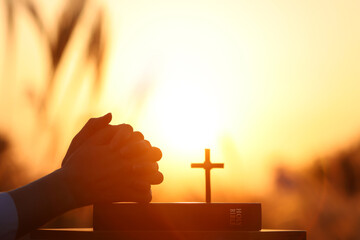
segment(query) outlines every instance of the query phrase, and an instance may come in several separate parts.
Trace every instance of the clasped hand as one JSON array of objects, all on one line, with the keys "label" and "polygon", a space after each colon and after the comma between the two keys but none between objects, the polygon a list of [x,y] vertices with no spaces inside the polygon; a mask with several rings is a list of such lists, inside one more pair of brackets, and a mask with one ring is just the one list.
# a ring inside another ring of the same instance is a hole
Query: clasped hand
[{"label": "clasped hand", "polygon": [[144,136],[139,132],[134,132],[132,127],[126,124],[116,125],[109,125],[111,118],[111,113],[102,117],[90,119],[83,128],[74,138],[63,161],[62,166],[60,170],[65,177],[65,181],[74,199],[74,204],[78,207],[100,202],[128,201],[129,202],[150,202],[152,197],[151,192],[151,184],[160,184],[163,180],[163,176],[158,170],[158,166],[157,161],[161,159],[162,155],[160,149],[152,146],[148,141],[144,140]]}]

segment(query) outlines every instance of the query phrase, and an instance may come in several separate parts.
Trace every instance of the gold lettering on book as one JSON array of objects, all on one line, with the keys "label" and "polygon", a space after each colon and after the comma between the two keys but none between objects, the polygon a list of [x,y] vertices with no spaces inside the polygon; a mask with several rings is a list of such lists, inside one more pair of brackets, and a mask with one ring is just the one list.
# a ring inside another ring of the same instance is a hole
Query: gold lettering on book
[{"label": "gold lettering on book", "polygon": [[229,214],[230,212],[230,225],[242,225],[243,220],[242,209],[240,208],[231,208]]}]

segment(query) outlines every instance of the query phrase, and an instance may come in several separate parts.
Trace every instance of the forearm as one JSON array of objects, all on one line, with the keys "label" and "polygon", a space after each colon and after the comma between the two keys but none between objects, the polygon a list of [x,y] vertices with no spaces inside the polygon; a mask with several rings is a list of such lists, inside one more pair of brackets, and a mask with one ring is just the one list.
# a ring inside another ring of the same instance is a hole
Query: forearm
[{"label": "forearm", "polygon": [[39,227],[55,217],[75,207],[74,201],[68,189],[64,183],[64,175],[61,168],[48,175],[27,185],[9,192],[15,203],[17,209],[19,222],[17,236],[19,237]]}]

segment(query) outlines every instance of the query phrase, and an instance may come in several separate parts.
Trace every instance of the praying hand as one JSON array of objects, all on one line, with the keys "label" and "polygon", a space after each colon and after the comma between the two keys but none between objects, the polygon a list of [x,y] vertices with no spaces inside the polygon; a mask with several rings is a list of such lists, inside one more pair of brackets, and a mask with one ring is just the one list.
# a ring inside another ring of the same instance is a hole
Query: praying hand
[{"label": "praying hand", "polygon": [[42,225],[53,218],[71,209],[102,202],[150,202],[152,197],[151,192],[151,185],[163,182],[163,176],[158,170],[157,162],[162,156],[160,149],[152,146],[140,132],[134,132],[132,127],[126,124],[116,125],[109,125],[112,117],[110,113],[102,117],[90,119],[72,141],[63,160],[61,168],[40,179],[20,188],[15,189],[6,193],[0,193],[0,224],[4,226],[0,232],[0,239],[12,239],[20,237]]}]

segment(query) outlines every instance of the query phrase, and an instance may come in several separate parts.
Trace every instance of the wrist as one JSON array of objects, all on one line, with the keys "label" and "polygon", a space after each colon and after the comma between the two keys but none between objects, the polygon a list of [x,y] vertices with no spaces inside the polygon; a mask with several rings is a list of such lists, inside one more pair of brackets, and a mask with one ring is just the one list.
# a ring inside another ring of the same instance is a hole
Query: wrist
[{"label": "wrist", "polygon": [[66,206],[70,209],[72,209],[81,207],[92,204],[94,203],[91,201],[90,192],[83,183],[83,176],[80,176],[69,169],[62,167],[53,173],[57,176],[54,178],[58,179],[60,186],[59,186],[62,190],[62,194],[66,202]]},{"label": "wrist", "polygon": [[66,184],[65,183],[65,177],[63,171],[57,170],[29,184],[9,192],[9,193],[13,199],[17,209],[19,222],[18,237],[42,225],[53,218],[63,213],[76,207]]},{"label": "wrist", "polygon": [[52,181],[54,189],[56,189],[56,200],[61,202],[61,205],[62,211],[66,212],[66,211],[81,207],[77,202],[71,187],[71,180],[64,169],[61,168],[48,175],[48,176],[52,178]]}]

